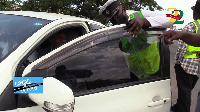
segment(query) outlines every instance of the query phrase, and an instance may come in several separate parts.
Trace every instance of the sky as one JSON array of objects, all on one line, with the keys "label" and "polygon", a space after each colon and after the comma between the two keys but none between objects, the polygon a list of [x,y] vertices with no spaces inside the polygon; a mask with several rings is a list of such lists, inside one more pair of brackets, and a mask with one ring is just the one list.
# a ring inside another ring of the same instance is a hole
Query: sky
[{"label": "sky", "polygon": [[[182,28],[187,24],[190,22],[194,21],[193,18],[193,12],[191,8],[191,7],[195,5],[196,1],[197,0],[155,0],[158,4],[159,5],[165,9],[167,11],[168,8],[177,8],[175,9],[183,11],[183,17],[180,19],[185,21],[184,22],[183,24],[174,24],[175,27],[176,25],[177,29]],[[171,10],[172,11],[171,9],[168,14],[171,14]]]}]

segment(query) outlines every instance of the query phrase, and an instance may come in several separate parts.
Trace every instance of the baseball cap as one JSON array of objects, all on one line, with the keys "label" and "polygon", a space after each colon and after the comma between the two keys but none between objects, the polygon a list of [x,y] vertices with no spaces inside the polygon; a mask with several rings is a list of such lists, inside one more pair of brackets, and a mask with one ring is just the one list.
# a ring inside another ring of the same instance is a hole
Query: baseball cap
[{"label": "baseball cap", "polygon": [[106,22],[108,22],[118,11],[121,4],[118,0],[109,0],[100,8],[99,13],[99,15],[104,15],[106,18]]}]

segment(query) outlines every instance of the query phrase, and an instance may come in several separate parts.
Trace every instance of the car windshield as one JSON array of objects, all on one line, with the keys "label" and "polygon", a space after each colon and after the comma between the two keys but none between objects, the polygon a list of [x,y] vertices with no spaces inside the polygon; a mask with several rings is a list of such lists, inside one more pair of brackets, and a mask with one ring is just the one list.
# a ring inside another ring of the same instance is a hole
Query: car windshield
[{"label": "car windshield", "polygon": [[14,15],[0,14],[0,62],[5,58],[12,52],[21,44],[34,33],[42,27],[50,22],[51,21],[36,18],[21,16]]}]

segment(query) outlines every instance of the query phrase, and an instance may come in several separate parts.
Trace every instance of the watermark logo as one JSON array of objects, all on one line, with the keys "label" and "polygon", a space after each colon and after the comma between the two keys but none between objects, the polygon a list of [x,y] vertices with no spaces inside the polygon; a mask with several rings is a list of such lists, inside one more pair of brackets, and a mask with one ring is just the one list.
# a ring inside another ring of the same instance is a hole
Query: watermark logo
[{"label": "watermark logo", "polygon": [[172,14],[166,14],[167,17],[171,17],[171,18],[168,22],[175,24],[183,24],[184,22],[184,20],[182,21],[179,20],[183,17],[183,11],[179,10],[178,10],[175,8],[168,8],[167,11],[170,11],[168,10],[173,9]]},{"label": "watermark logo", "polygon": [[14,77],[14,84],[13,82],[14,89],[14,93],[17,94],[22,94],[37,93],[43,93],[43,77]]}]

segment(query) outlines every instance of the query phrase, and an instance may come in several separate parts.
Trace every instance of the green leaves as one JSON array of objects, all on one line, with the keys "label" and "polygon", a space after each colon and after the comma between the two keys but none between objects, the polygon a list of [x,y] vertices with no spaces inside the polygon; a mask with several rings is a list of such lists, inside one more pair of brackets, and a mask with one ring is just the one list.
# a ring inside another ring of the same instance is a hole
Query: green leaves
[{"label": "green leaves", "polygon": [[0,0],[0,10],[10,11],[11,10],[17,10],[18,8],[16,5],[17,2],[18,4],[17,0],[16,3],[14,1],[4,0]]}]

